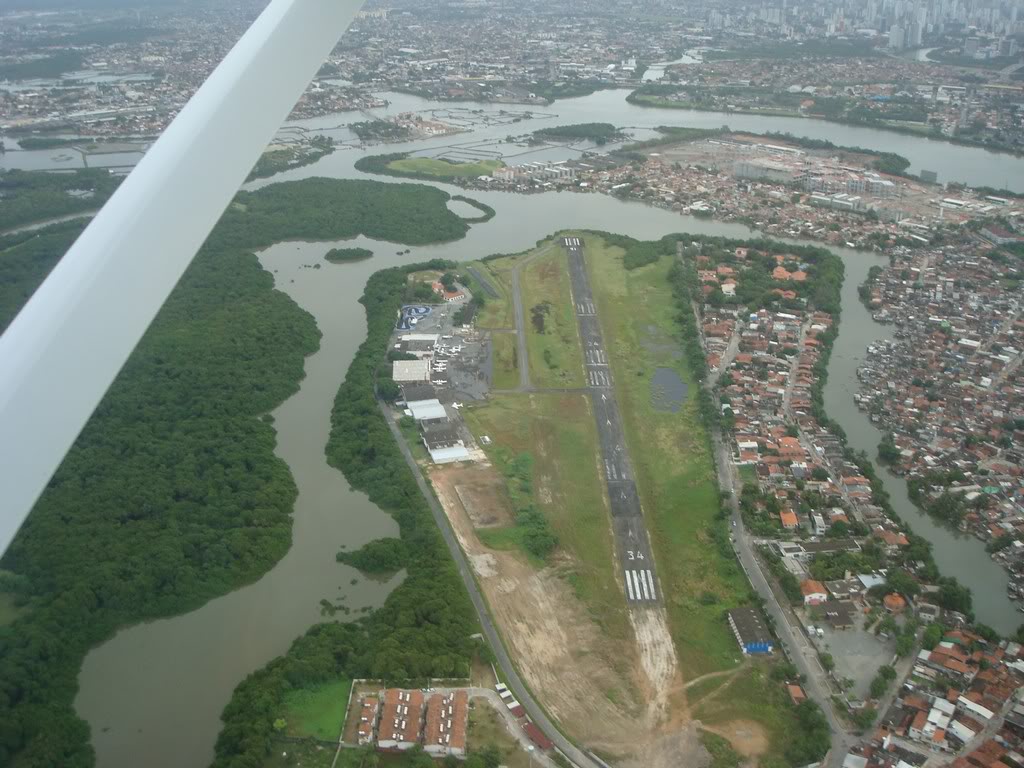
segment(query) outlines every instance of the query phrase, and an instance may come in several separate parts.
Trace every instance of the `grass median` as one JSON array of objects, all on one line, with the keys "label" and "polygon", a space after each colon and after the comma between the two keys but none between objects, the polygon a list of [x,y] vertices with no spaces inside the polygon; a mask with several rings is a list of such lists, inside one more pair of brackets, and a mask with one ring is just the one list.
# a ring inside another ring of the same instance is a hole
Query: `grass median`
[{"label": "grass median", "polygon": [[571,293],[566,252],[560,247],[534,259],[521,269],[520,284],[526,330],[531,384],[536,387],[580,387],[584,386],[582,348]]},{"label": "grass median", "polygon": [[477,313],[476,324],[478,328],[490,330],[499,329],[515,329],[513,306],[511,300],[511,256],[506,258],[485,262],[475,262],[467,266],[472,267],[483,276],[498,295],[497,297],[489,296],[477,281],[471,286],[475,293],[484,294],[484,303]]},{"label": "grass median", "polygon": [[493,348],[493,376],[492,387],[499,390],[504,389],[513,389],[519,386],[520,380],[517,341],[517,336],[513,333],[494,333],[491,337]]}]

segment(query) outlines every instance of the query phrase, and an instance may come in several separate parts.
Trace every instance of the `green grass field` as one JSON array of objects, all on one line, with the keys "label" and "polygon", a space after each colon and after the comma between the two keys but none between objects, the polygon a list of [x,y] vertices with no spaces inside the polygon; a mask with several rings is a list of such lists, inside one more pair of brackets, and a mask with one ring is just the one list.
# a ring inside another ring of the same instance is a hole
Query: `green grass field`
[{"label": "green grass field", "polygon": [[769,744],[767,753],[761,756],[760,764],[786,764],[783,753],[785,745],[800,726],[793,707],[781,682],[770,679],[771,662],[757,662],[740,671],[730,683],[720,694],[707,697],[693,708],[693,717],[708,726],[720,726],[732,721],[743,720],[758,722],[764,729]]},{"label": "green grass field", "polygon": [[741,483],[746,484],[751,484],[756,486],[758,484],[756,471],[753,465],[744,464],[739,466],[738,471]]},{"label": "green grass field", "polygon": [[491,337],[493,362],[493,374],[492,389],[512,389],[519,385],[519,378],[517,336],[513,333],[493,333]]},{"label": "green grass field", "polygon": [[[499,295],[497,298],[486,295],[484,306],[480,308],[476,316],[476,326],[481,329],[515,329],[513,306],[511,302],[511,272],[512,256],[487,262],[476,262],[470,265],[474,267],[484,276]],[[484,293],[479,285],[470,285],[471,289],[476,293]]]},{"label": "green grass field", "polygon": [[707,697],[724,685],[730,680],[730,676],[719,676],[706,679],[689,686],[686,691],[687,699],[691,707],[696,706],[699,702]]},{"label": "green grass field", "polygon": [[313,737],[320,740],[336,741],[340,735],[352,681],[343,680],[320,686],[314,689],[301,689],[289,691],[285,697],[285,712],[283,716],[287,724],[286,730],[289,736],[304,737]]},{"label": "green grass field", "polygon": [[[467,408],[464,413],[473,433],[490,435],[494,444],[485,450],[500,469],[504,448],[513,455],[528,451],[534,458],[534,496],[536,505],[547,517],[562,549],[571,556],[571,564],[558,566],[595,620],[612,639],[624,639],[632,637],[622,591],[616,579],[610,521],[599,464],[596,429],[588,398],[581,394],[517,394],[493,396],[487,405]],[[498,547],[507,548],[513,543],[506,532],[480,532],[486,544],[491,536]]]},{"label": "green grass field", "polygon": [[503,162],[499,160],[483,160],[472,163],[455,163],[441,159],[416,157],[391,161],[386,167],[390,170],[405,173],[416,173],[445,178],[473,177],[484,175],[488,176],[495,170],[504,166]]},{"label": "green grass field", "polygon": [[524,267],[519,275],[524,317],[527,327],[527,343],[531,384],[537,387],[582,387],[584,383],[583,354],[571,294],[566,255],[562,248],[552,248],[550,252],[535,259]]},{"label": "green grass field", "polygon": [[682,347],[675,319],[677,311],[665,277],[672,262],[670,257],[627,273],[622,264],[622,249],[606,246],[599,237],[586,236],[586,257],[634,468],[668,612],[670,626],[684,677],[691,679],[705,673],[735,666],[741,657],[724,615],[726,609],[739,605],[749,593],[749,586],[735,559],[722,555],[711,535],[719,508],[713,459],[692,393],[677,414],[655,410],[650,398],[650,380],[656,367],[674,368],[693,394],[699,388],[681,353]]}]

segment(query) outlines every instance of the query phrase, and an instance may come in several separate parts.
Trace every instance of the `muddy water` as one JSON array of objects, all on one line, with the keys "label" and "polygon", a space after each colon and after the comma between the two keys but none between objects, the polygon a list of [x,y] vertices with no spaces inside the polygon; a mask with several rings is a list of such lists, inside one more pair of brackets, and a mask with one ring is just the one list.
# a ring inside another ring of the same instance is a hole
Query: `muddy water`
[{"label": "muddy water", "polygon": [[[879,149],[898,153],[911,160],[910,171],[937,170],[940,182],[954,181],[1024,192],[1024,158],[881,129],[831,123],[815,119],[644,107],[626,103],[627,89],[598,91],[589,96],[559,101],[549,107],[534,109],[538,119],[515,124],[498,122],[486,127],[476,127],[472,133],[432,138],[404,144],[371,146],[370,153],[429,150],[504,138],[510,133],[521,133],[542,127],[587,122],[606,122],[629,128],[652,129],[660,125],[717,128],[728,124],[732,129],[759,133],[777,131],[812,138],[829,140],[836,144]],[[464,109],[479,110],[481,114],[496,119],[502,110],[531,109],[514,105],[478,103],[453,104],[428,100],[407,94],[383,93],[390,106],[369,111],[381,119],[406,111]],[[0,153],[0,168],[43,169],[83,167],[83,159],[77,152],[40,150]],[[351,175],[351,165],[363,152],[345,147],[313,165],[274,177],[264,183],[312,175],[331,176]],[[346,125],[365,118],[355,111],[288,123],[288,127],[323,132],[342,142],[352,142],[355,138]],[[559,159],[548,151],[518,157],[511,162],[527,162],[538,159]],[[107,164],[122,165],[128,155],[117,158],[89,159],[89,165]],[[520,150],[511,145],[500,149],[514,153]],[[572,152],[562,152],[563,157],[579,156]]]},{"label": "muddy water", "polygon": [[[350,362],[365,333],[364,309],[356,301],[368,274],[383,265],[383,258],[359,264],[331,265],[321,259],[332,244],[285,244],[272,247],[260,255],[262,265],[274,274],[276,285],[315,317],[323,335],[319,350],[307,359],[301,389],[273,413],[277,437],[276,453],[288,464],[300,492],[295,505],[292,549],[262,580],[184,615],[125,629],[86,657],[75,707],[90,724],[99,767],[185,768],[209,765],[220,724],[219,716],[235,687],[249,673],[286,651],[291,642],[321,618],[321,598],[347,606],[355,617],[363,607],[378,606],[402,576],[380,584],[365,579],[355,570],[334,560],[342,543],[354,549],[370,539],[397,534],[397,525],[360,493],[351,492],[341,473],[326,464],[324,449],[328,435],[331,405]],[[386,252],[394,246],[369,242],[367,246]],[[305,266],[322,262],[321,270]]]}]

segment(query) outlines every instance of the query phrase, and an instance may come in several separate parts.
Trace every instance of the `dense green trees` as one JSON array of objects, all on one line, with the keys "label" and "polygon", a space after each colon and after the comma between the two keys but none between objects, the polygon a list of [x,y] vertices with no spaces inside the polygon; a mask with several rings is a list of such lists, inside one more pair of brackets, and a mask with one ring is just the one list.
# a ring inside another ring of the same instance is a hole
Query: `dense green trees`
[{"label": "dense green trees", "polygon": [[448,193],[425,185],[401,183],[384,183],[368,180],[335,180],[315,177],[298,181],[275,184],[256,191],[240,193],[211,236],[211,241],[236,247],[259,248],[274,240],[277,233],[287,232],[289,238],[312,240],[335,240],[363,235],[375,239],[418,245],[460,239],[470,226],[447,208]]},{"label": "dense green trees", "polygon": [[[260,418],[297,389],[306,356],[317,347],[318,333],[312,318],[281,293],[250,251],[286,239],[336,239],[361,234],[415,244],[461,237],[467,226],[446,208],[447,194],[421,186],[313,179],[242,193],[217,226],[144,337],[50,483],[1,565],[16,576],[2,582],[24,607],[17,620],[0,631],[0,763],[75,768],[93,764],[87,729],[70,708],[84,652],[123,625],[187,610],[261,576],[289,547],[295,487],[286,466],[274,454],[274,430]],[[389,499],[377,499],[388,508],[411,496],[422,506],[403,523],[403,538],[416,553],[404,591],[379,613],[392,642],[362,648],[361,670],[388,677],[451,674],[465,658],[471,617],[463,592],[401,460],[386,477]],[[5,324],[70,243],[80,225],[68,224],[0,239],[0,303]],[[347,663],[342,644],[323,663],[322,637],[315,634],[318,664],[284,665],[289,681],[314,678]],[[250,722],[234,721],[228,744],[258,745],[264,733]],[[346,643],[363,630],[330,628],[321,632],[333,642]],[[363,458],[372,471],[383,452],[379,445]],[[394,309],[379,321],[390,327]]]},{"label": "dense green trees", "polygon": [[289,147],[264,152],[257,161],[250,173],[247,180],[251,181],[255,179],[266,178],[287,170],[291,170],[311,164],[334,151],[334,141],[329,137],[322,135],[316,135],[309,144]]},{"label": "dense green trees", "polygon": [[369,249],[358,247],[352,247],[350,248],[331,248],[325,255],[325,259],[330,262],[337,263],[362,260],[373,256],[373,252]]},{"label": "dense green trees", "polygon": [[462,202],[481,211],[481,215],[474,217],[464,217],[462,220],[468,223],[482,223],[488,221],[495,216],[496,212],[494,208],[486,204],[463,195],[453,195],[450,200]]},{"label": "dense green trees", "polygon": [[375,119],[373,120],[349,123],[349,127],[361,141],[396,141],[411,137],[410,129],[402,125],[389,121]]},{"label": "dense green trees", "polygon": [[4,200],[0,208],[0,232],[21,226],[25,224],[99,208],[109,197],[120,183],[120,178],[103,169],[81,169],[71,173],[51,173],[11,170],[0,173],[0,199]]},{"label": "dense green trees", "polygon": [[338,552],[337,560],[353,566],[366,573],[375,574],[386,574],[395,572],[404,566],[409,554],[402,540],[394,538],[381,538],[369,542],[359,549],[353,552]]},{"label": "dense green trees", "polygon": [[828,752],[831,742],[831,737],[827,719],[819,706],[810,700],[806,700],[796,707],[796,715],[799,726],[795,729],[785,749],[785,755],[789,765],[805,765],[818,761]]},{"label": "dense green trees", "polygon": [[561,141],[591,140],[600,146],[619,137],[620,133],[616,127],[609,123],[591,122],[558,126],[540,129],[533,132],[533,136],[538,139]]},{"label": "dense green trees", "polygon": [[14,235],[0,236],[0,330],[7,327],[41,281],[46,277],[84,228],[85,223],[79,220],[56,224],[41,230],[19,233]]},{"label": "dense green trees", "polygon": [[250,676],[236,691],[223,716],[226,725],[217,743],[215,768],[240,768],[261,765],[270,748],[274,722],[286,691],[293,687],[307,686],[334,676],[358,676],[400,681],[463,675],[475,645],[469,636],[477,630],[472,607],[436,525],[378,405],[374,392],[374,374],[384,356],[394,319],[406,293],[408,273],[425,269],[444,269],[454,266],[450,262],[438,261],[383,270],[372,275],[360,300],[367,312],[367,338],[358,350],[336,398],[332,414],[332,429],[327,448],[328,462],[342,470],[348,481],[398,520],[407,578],[389,595],[383,607],[356,625],[320,624],[295,643],[287,654]]}]

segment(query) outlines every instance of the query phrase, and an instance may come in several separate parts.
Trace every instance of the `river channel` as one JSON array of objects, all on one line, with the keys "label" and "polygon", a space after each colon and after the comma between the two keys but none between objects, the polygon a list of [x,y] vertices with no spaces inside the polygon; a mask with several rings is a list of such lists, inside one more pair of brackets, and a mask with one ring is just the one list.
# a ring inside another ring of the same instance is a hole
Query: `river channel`
[{"label": "river channel", "polygon": [[[524,250],[554,231],[570,227],[609,230],[648,240],[679,231],[739,238],[753,234],[742,225],[702,220],[602,195],[559,193],[525,196],[493,191],[471,194],[498,212],[489,223],[473,225],[464,239],[451,243],[410,249],[360,238],[345,244],[370,248],[375,257],[362,262],[329,265],[321,257],[338,243],[282,243],[259,254],[262,265],[274,274],[276,286],[314,316],[323,335],[319,350],[306,360],[306,376],[298,392],[274,412],[278,455],[288,464],[300,491],[294,513],[293,544],[288,554],[258,582],[215,600],[190,613],[128,628],[86,656],[75,709],[90,724],[99,767],[201,768],[210,762],[223,708],[235,686],[251,672],[285,651],[292,640],[321,619],[320,600],[342,601],[354,612],[380,604],[394,583],[372,583],[334,559],[342,543],[353,549],[368,540],[396,532],[393,522],[361,494],[350,491],[341,474],[327,466],[324,457],[332,400],[366,328],[362,306],[356,303],[370,274],[384,267],[437,257],[461,260]],[[855,446],[873,454],[877,436],[853,405],[856,364],[866,345],[886,332],[859,307],[855,289],[876,256],[835,248],[847,265],[843,320],[826,396],[831,414],[844,426]],[[907,154],[898,144],[914,144],[917,160],[951,178],[969,168],[971,183],[1005,186],[1005,172],[1024,182],[1024,161],[942,143],[929,155],[928,141],[872,130],[795,120],[796,125],[825,127],[815,135],[841,143],[884,148]],[[978,618],[1004,631],[1010,628],[998,596],[1004,596],[1006,579],[973,538],[944,545],[946,533],[914,515],[896,478],[886,478],[899,513],[920,533],[936,542],[936,559],[943,572],[955,575],[974,589]],[[661,124],[721,124],[723,117],[708,113],[640,109],[626,104],[620,90],[555,104],[558,123],[601,121],[649,127]],[[528,121],[511,126],[500,123],[498,105],[462,105],[496,117],[470,134],[368,149],[368,153],[402,150],[440,151],[455,143],[465,146],[540,127]],[[344,148],[314,164],[250,186],[313,176],[358,177],[352,165],[364,150]],[[290,124],[292,128],[323,131],[340,139],[351,138],[343,125],[357,118],[350,113]],[[795,130],[783,121],[727,115],[730,126],[750,130]],[[394,94],[391,106],[377,114],[417,109],[452,107]]]}]

